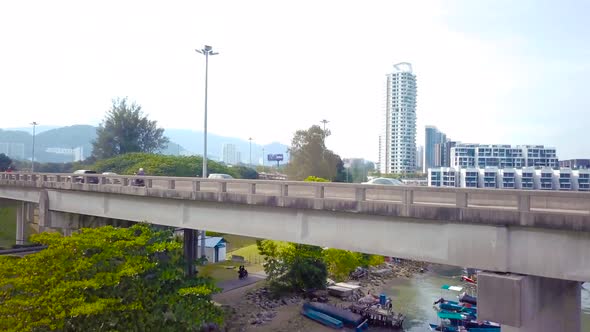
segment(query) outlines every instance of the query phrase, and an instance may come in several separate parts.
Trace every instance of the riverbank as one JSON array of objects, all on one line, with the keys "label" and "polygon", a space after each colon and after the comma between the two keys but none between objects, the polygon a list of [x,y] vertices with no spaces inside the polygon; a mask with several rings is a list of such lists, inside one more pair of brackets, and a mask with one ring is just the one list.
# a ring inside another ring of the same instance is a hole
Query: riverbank
[{"label": "riverbank", "polygon": [[273,298],[266,287],[266,281],[261,281],[254,284],[215,295],[214,300],[223,305],[227,313],[224,331],[316,331],[320,332],[332,330],[304,317],[300,313],[302,305],[307,300],[326,301],[336,305],[346,305],[355,302],[361,297],[368,293],[376,295],[380,293],[383,286],[392,280],[410,278],[416,274],[427,270],[427,263],[402,260],[398,262],[386,263],[376,267],[369,268],[367,276],[354,282],[361,286],[351,297],[343,299],[327,295],[325,291],[317,291],[305,300],[301,294],[290,294],[277,298]]}]

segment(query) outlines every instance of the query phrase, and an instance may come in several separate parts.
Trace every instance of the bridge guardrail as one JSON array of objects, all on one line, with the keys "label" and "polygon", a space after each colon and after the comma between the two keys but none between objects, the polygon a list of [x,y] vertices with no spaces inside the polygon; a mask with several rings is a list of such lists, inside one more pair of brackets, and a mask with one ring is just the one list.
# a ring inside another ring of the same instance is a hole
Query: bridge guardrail
[{"label": "bridge guardrail", "polygon": [[[344,210],[362,212],[362,204],[383,208],[380,204],[392,204],[401,206],[399,214],[403,216],[412,216],[411,210],[430,208],[450,208],[461,209],[463,214],[471,209],[495,211],[512,211],[522,213],[536,212],[566,214],[590,215],[590,192],[575,192],[507,189],[453,188],[410,186],[392,186],[340,183],[234,179],[201,179],[203,178],[124,175],[39,173],[15,173],[0,173],[0,180],[4,183],[25,184],[42,188],[81,190],[94,190],[100,186],[113,187],[131,187],[135,179],[144,179],[146,190],[155,189],[180,192],[197,192],[223,194],[254,196],[260,195],[287,198],[316,200],[313,204],[313,208],[324,209],[337,205],[338,200],[344,203],[340,205]],[[89,178],[98,178],[98,184],[87,183]],[[356,207],[352,208],[347,202],[356,202]],[[74,177],[84,181],[73,181]]]}]

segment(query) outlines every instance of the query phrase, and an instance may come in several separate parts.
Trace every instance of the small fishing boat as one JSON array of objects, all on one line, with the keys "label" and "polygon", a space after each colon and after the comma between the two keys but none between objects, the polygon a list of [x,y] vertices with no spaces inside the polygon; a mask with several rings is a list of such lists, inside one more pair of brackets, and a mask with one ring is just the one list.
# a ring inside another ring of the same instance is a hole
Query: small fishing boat
[{"label": "small fishing boat", "polygon": [[475,284],[478,283],[473,279],[467,276],[463,276],[462,275],[461,280],[466,282],[468,283]]},{"label": "small fishing boat", "polygon": [[303,306],[303,310],[313,310],[324,314],[341,321],[344,325],[349,326],[355,328],[364,321],[363,317],[360,315],[347,310],[342,309],[329,304],[316,302],[306,302]]},{"label": "small fishing boat", "polygon": [[339,320],[330,316],[314,310],[308,308],[302,310],[302,314],[307,317],[313,320],[329,327],[331,327],[337,329],[342,329],[343,325],[342,321]]},{"label": "small fishing boat", "polygon": [[459,301],[461,302],[470,304],[476,306],[477,304],[477,298],[466,293],[462,293],[459,297]]},{"label": "small fishing boat", "polygon": [[445,326],[433,324],[429,324],[429,327],[431,331],[451,332],[454,332],[467,331],[458,326]]}]

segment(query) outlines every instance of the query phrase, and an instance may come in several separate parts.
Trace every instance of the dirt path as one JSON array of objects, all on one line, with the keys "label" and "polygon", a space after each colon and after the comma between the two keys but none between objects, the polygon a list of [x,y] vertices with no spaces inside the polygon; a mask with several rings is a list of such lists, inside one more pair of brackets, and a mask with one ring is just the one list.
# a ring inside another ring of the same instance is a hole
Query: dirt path
[{"label": "dirt path", "polygon": [[253,284],[266,279],[266,274],[262,273],[250,273],[246,279],[238,279],[237,277],[234,279],[218,282],[217,286],[222,289],[222,293],[226,293],[226,292]]}]

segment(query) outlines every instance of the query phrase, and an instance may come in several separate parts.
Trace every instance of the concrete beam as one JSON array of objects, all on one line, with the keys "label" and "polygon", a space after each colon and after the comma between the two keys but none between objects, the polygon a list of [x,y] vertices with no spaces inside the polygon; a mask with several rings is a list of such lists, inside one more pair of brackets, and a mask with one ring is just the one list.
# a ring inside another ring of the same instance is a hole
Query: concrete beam
[{"label": "concrete beam", "polygon": [[493,321],[502,324],[502,332],[579,332],[581,327],[581,282],[522,275],[504,275],[485,272],[478,274],[478,319]]},{"label": "concrete beam", "polygon": [[[276,207],[196,201],[122,195],[107,195],[100,193],[81,193],[65,191],[48,191],[51,210],[125,220],[142,221],[181,228],[204,229],[226,233],[316,245],[450,265],[471,267],[486,270],[518,273],[570,280],[590,280],[590,233],[539,229],[528,227],[511,227],[480,224],[458,223],[411,218],[395,217],[304,209],[289,209]],[[540,244],[550,242],[551,246]]]}]

